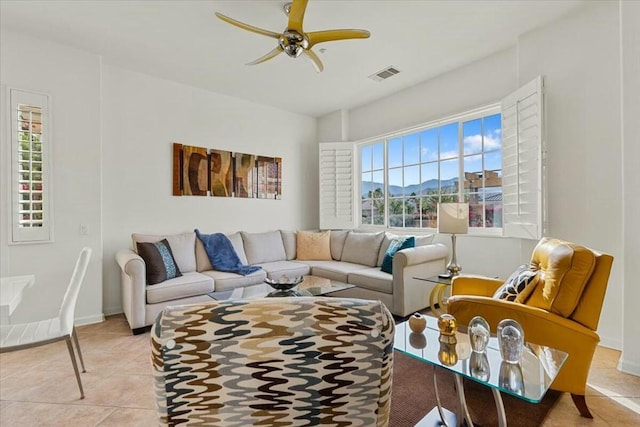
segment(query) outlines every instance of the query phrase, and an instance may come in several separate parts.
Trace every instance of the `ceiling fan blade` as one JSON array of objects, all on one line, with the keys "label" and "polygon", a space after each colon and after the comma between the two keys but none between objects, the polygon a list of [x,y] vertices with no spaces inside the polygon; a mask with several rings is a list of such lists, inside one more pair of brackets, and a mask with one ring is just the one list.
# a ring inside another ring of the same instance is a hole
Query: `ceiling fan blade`
[{"label": "ceiling fan blade", "polygon": [[303,21],[308,1],[309,0],[293,0],[290,10],[289,14],[289,18],[288,25],[287,29],[295,31],[301,34],[303,33]]},{"label": "ceiling fan blade", "polygon": [[266,61],[273,58],[284,51],[283,50],[280,46],[278,46],[263,56],[251,62],[246,64],[247,65],[255,65]]},{"label": "ceiling fan blade", "polygon": [[324,67],[319,57],[312,50],[308,49],[304,49],[303,51],[303,55],[310,60],[314,66],[314,67],[318,73],[322,72],[324,68]]},{"label": "ceiling fan blade", "polygon": [[305,33],[309,40],[309,48],[316,44],[325,42],[349,39],[366,38],[370,38],[370,32],[366,30],[350,29],[338,29],[334,30],[328,30]]},{"label": "ceiling fan blade", "polygon": [[215,15],[220,19],[228,23],[243,29],[273,38],[278,39],[280,38],[281,34],[249,25],[226,16],[218,12],[215,12]]}]

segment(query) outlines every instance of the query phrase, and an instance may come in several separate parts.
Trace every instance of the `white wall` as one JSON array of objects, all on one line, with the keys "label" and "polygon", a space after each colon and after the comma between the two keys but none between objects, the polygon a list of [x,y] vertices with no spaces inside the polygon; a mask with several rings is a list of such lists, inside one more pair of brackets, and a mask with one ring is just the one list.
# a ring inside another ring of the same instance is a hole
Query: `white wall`
[{"label": "white wall", "polygon": [[[104,305],[106,314],[121,312],[119,270],[113,257],[118,249],[131,247],[130,235],[134,232],[155,234],[185,232],[198,228],[204,232],[265,231],[275,229],[315,228],[318,222],[318,160],[315,119],[256,104],[109,66],[103,68],[103,100],[104,122],[102,162],[104,187],[103,195],[104,239]],[[172,142],[196,146],[272,156],[283,158],[283,200],[198,197],[175,197],[171,195],[172,175]]]},{"label": "white wall", "polygon": [[623,145],[622,154],[624,175],[623,180],[623,189],[624,218],[623,225],[624,253],[624,272],[623,311],[623,353],[619,365],[621,370],[640,375],[640,343],[637,325],[638,319],[637,303],[640,299],[640,288],[637,284],[640,277],[640,247],[638,243],[640,239],[640,197],[639,199],[640,177],[638,167],[640,156],[640,89],[640,2],[626,2],[621,3],[620,14],[622,25],[622,43],[623,51],[622,71]]},{"label": "white wall", "polygon": [[[620,349],[623,343],[622,328],[624,248],[623,237],[633,231],[636,238],[626,245],[637,244],[637,228],[622,229],[623,208],[630,215],[638,212],[638,201],[630,193],[637,194],[637,185],[627,189],[628,196],[623,199],[621,123],[620,32],[618,2],[589,2],[576,13],[520,37],[517,46],[388,97],[350,111],[349,134],[355,142],[495,102],[539,74],[545,76],[547,110],[548,174],[550,184],[548,191],[550,235],[576,242],[614,255],[615,259],[599,327],[602,344]],[[458,237],[458,259],[465,271],[505,277],[519,264],[527,262],[536,241],[470,236]],[[320,128],[336,121],[320,118],[318,136],[331,135],[332,131]],[[635,346],[629,353],[629,364],[639,364],[637,344],[624,343]],[[637,168],[631,169],[631,161],[638,162],[636,156],[626,161],[629,176],[637,173]],[[633,37],[637,49],[637,26],[629,32],[629,46]],[[637,128],[626,128],[630,138],[638,135]],[[638,117],[636,99],[635,108],[629,117]],[[636,279],[627,281],[627,289],[633,287]],[[631,75],[637,66],[628,64],[628,70]],[[438,241],[447,242],[449,237],[438,236]],[[629,84],[637,84],[637,72]],[[631,342],[630,331],[624,340]],[[638,150],[637,143],[631,150]]]},{"label": "white wall", "polygon": [[623,245],[622,236],[623,188],[621,155],[620,62],[620,31],[618,5],[614,2],[592,2],[573,15],[521,37],[519,41],[519,80],[523,84],[537,75],[545,75],[547,149],[549,235],[569,240],[612,254],[615,258],[610,278],[599,329],[603,344],[616,348],[622,348]]},{"label": "white wall", "polygon": [[[80,292],[76,313],[77,323],[90,323],[102,320],[102,267],[100,155],[100,58],[92,54],[7,31],[2,31],[0,41],[0,71],[2,90],[1,166],[2,182],[0,189],[1,216],[0,229],[1,275],[36,274],[36,284],[26,294],[23,302],[15,312],[15,321],[27,321],[56,316],[76,260],[82,247],[89,246],[94,250],[84,284]],[[7,122],[7,86],[46,93],[51,96],[52,166],[52,190],[54,243],[9,245],[10,176],[6,161],[10,156],[10,142]],[[88,224],[89,235],[79,235],[80,224]]]}]

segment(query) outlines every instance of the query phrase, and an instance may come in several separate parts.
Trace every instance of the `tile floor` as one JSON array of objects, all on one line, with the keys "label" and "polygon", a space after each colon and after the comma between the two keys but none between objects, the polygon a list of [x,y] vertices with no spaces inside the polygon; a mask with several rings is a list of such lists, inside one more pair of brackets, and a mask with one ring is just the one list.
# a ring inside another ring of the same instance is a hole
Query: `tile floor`
[{"label": "tile floor", "polygon": [[[102,323],[77,328],[87,370],[82,376],[86,397],[81,401],[65,344],[61,342],[47,346],[0,355],[0,426],[156,426],[149,357],[149,333],[133,336],[123,315],[110,316]],[[593,420],[582,419],[575,409],[569,395],[565,394],[551,411],[543,426],[640,426],[640,377],[620,373],[616,368],[620,352],[598,347],[590,374],[587,401],[594,416]],[[511,425],[517,425],[517,420],[512,420]]]}]

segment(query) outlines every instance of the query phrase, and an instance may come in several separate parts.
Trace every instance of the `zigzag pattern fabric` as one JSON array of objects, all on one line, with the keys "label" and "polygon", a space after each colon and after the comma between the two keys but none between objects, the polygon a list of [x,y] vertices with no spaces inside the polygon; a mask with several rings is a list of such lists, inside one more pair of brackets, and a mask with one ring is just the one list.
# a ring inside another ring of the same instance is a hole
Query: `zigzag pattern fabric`
[{"label": "zigzag pattern fabric", "polygon": [[394,322],[387,308],[380,301],[330,298],[293,297],[226,301],[197,305],[166,307],[152,327],[151,342],[157,406],[161,425],[193,424],[215,426],[243,426],[252,425],[275,426],[388,426],[390,407]]}]

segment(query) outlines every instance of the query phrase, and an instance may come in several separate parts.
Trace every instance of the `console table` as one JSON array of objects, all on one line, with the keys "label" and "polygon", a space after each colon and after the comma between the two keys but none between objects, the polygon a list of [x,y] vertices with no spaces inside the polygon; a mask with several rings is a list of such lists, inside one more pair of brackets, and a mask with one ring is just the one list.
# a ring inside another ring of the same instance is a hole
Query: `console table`
[{"label": "console table", "polygon": [[[566,352],[526,342],[524,354],[519,364],[512,364],[504,362],[501,357],[496,337],[491,337],[488,347],[483,353],[471,352],[468,335],[463,331],[456,334],[457,344],[440,343],[436,318],[427,316],[427,328],[420,334],[413,333],[409,328],[407,322],[402,322],[395,327],[394,349],[434,366],[433,382],[438,405],[420,421],[416,426],[458,425],[464,420],[468,427],[472,427],[473,423],[467,407],[463,385],[463,377],[475,381],[491,389],[498,413],[499,427],[505,427],[507,423],[501,392],[510,394],[531,403],[540,403],[568,356]],[[458,410],[457,414],[446,409],[441,404],[437,386],[436,376],[438,369],[445,369],[455,374],[456,388],[458,396]]]},{"label": "console table", "polygon": [[24,291],[33,285],[35,281],[35,275],[27,275],[25,276],[13,276],[0,278],[0,324],[11,324],[11,315],[22,300]]}]

